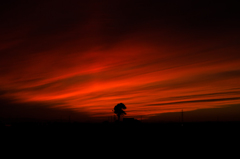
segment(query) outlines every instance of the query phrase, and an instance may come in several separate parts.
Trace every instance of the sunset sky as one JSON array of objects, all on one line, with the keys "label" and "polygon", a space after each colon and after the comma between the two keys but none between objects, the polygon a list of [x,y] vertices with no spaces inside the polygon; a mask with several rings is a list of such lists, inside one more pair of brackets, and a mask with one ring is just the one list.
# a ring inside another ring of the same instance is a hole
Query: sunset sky
[{"label": "sunset sky", "polygon": [[[71,116],[72,120],[85,121],[100,121],[105,120],[114,115],[112,110],[117,103],[125,103],[127,116],[147,120],[156,119],[165,113],[184,112],[192,113],[191,120],[210,120],[206,117],[210,110],[214,114],[220,110],[226,120],[239,120],[240,111],[240,39],[239,6],[232,2],[186,0],[180,1],[174,0],[156,2],[149,0],[85,0],[10,0],[0,3],[0,119],[11,118],[66,119]],[[196,111],[200,111],[202,115],[196,115]]]}]

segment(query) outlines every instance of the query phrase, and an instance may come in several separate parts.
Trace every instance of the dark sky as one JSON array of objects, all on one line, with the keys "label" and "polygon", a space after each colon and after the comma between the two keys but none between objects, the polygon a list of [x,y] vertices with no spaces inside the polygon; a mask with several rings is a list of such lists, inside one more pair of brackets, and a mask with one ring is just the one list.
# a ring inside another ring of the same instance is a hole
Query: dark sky
[{"label": "dark sky", "polygon": [[229,109],[227,117],[238,107],[232,105],[240,105],[240,36],[239,9],[237,3],[233,1],[200,1],[196,0],[170,1],[158,1],[126,0],[116,1],[104,0],[100,1],[92,0],[81,1],[45,0],[38,1],[22,0],[7,0],[0,3],[0,88],[1,118],[24,118],[53,119],[68,118],[69,114],[75,114],[77,120],[86,121],[100,118],[105,119],[113,115],[112,110],[115,105],[122,102],[126,105],[127,117],[149,119],[165,113],[185,111],[216,110]]}]

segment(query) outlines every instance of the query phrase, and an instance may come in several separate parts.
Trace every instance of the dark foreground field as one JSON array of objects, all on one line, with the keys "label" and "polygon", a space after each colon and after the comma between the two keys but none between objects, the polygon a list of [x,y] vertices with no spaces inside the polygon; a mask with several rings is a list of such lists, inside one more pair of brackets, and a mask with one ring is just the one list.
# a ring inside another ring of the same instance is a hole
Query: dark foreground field
[{"label": "dark foreground field", "polygon": [[[20,123],[11,125],[1,125],[1,143],[5,149],[10,150],[13,152],[21,151],[27,154],[31,151],[38,151],[39,154],[50,152],[57,156],[61,156],[62,153],[66,153],[69,155],[77,153],[80,157],[84,153],[90,155],[104,156],[107,155],[119,156],[123,157],[129,153],[140,157],[144,154],[149,158],[155,158],[151,154],[157,154],[161,156],[162,153],[170,155],[177,155],[190,152],[198,151],[197,154],[199,153],[204,154],[217,148],[225,149],[235,147],[234,145],[239,145],[240,127],[240,122],[205,122],[203,123],[185,123],[182,125],[179,123],[141,123],[133,124],[111,123],[53,123],[49,124],[29,123]],[[218,153],[225,152],[218,149]]]},{"label": "dark foreground field", "polygon": [[193,136],[194,138],[198,137],[202,137],[210,135],[223,135],[222,138],[226,135],[230,133],[232,135],[237,134],[240,130],[240,122],[208,122],[182,123],[184,124],[178,123],[133,123],[129,124],[123,123],[76,123],[78,122],[70,123],[64,123],[58,122],[46,123],[26,122],[24,123],[14,123],[10,125],[1,125],[1,132],[10,135],[16,136],[19,134],[39,135],[37,137],[51,137],[47,135],[61,136],[61,138],[72,138],[72,137],[85,139],[87,138],[91,139],[96,138],[111,138],[117,140],[123,137],[126,139],[130,137],[139,137],[139,141],[141,139],[147,138],[164,139],[165,136],[170,137],[188,137]]}]

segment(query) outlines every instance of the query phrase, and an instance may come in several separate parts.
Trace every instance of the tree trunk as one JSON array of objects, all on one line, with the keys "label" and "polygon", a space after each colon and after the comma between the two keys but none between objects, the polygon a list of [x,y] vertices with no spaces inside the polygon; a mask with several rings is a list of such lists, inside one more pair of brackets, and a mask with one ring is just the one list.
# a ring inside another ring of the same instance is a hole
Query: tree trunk
[{"label": "tree trunk", "polygon": [[118,116],[118,121],[120,121],[120,114],[116,115]]}]

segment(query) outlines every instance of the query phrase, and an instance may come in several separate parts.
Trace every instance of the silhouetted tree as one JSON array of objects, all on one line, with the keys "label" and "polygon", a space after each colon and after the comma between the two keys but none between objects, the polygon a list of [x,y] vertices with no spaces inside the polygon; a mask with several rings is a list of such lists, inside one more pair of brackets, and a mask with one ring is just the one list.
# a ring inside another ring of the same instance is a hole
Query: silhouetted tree
[{"label": "silhouetted tree", "polygon": [[117,114],[118,118],[118,121],[120,121],[120,116],[123,114],[127,115],[126,114],[126,112],[122,109],[126,109],[126,106],[122,103],[117,104],[114,108],[114,113]]}]

